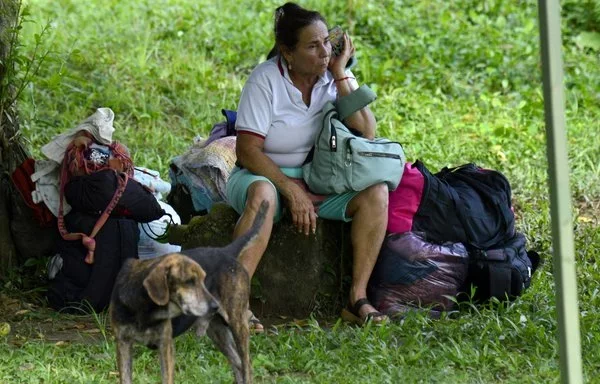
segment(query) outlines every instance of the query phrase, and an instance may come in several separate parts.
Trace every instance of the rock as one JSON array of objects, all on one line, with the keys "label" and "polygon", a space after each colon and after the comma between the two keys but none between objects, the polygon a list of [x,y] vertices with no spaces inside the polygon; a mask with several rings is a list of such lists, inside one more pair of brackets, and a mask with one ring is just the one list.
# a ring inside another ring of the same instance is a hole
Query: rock
[{"label": "rock", "polygon": [[[352,256],[349,236],[351,224],[341,222],[318,219],[316,234],[307,236],[298,233],[287,216],[279,223],[275,224],[269,244],[252,280],[251,303],[252,310],[260,319],[282,317],[307,318],[311,313],[318,317],[333,317],[338,316],[346,297],[349,284]],[[182,245],[183,250],[201,246],[223,246],[231,242],[233,230],[239,215],[231,207],[223,203],[218,203],[213,206],[208,215],[195,217],[186,225],[175,226],[170,230],[169,243]]]}]

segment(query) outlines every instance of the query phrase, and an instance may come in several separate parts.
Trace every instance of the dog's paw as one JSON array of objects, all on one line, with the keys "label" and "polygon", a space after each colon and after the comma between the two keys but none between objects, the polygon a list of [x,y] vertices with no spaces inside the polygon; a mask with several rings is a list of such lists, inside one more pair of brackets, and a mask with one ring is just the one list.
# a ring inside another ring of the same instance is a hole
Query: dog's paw
[{"label": "dog's paw", "polygon": [[199,337],[205,336],[207,330],[210,323],[210,319],[200,318],[194,324],[196,331],[196,335]]}]

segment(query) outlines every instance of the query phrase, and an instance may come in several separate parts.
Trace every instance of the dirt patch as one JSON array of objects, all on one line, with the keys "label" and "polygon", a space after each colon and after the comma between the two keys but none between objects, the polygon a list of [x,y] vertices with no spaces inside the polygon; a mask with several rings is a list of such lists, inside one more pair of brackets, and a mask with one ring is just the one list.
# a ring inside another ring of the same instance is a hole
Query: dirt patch
[{"label": "dirt patch", "polygon": [[40,341],[57,344],[61,344],[74,342],[79,343],[98,343],[104,340],[104,333],[108,332],[106,314],[101,314],[96,317],[92,315],[67,315],[58,313],[42,304],[40,296],[19,296],[5,292],[0,294],[0,338],[5,338],[10,345],[19,346],[28,341]]},{"label": "dirt patch", "polygon": [[594,200],[586,197],[582,197],[575,202],[576,214],[576,218],[577,222],[581,223],[585,223],[595,225],[600,225],[600,198]]}]

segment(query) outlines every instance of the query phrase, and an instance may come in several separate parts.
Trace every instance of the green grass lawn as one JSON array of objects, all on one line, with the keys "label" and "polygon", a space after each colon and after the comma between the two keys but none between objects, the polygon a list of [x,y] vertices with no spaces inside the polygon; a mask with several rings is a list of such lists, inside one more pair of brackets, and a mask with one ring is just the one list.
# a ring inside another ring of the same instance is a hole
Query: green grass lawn
[{"label": "green grass lawn", "polygon": [[[357,48],[356,78],[376,90],[379,99],[373,104],[380,134],[403,142],[409,160],[422,159],[431,170],[472,161],[502,171],[512,183],[519,230],[527,234],[530,248],[538,250],[546,260],[534,279],[532,287],[516,302],[494,308],[462,306],[458,317],[431,320],[417,314],[385,327],[358,329],[338,323],[310,321],[307,326],[280,327],[275,334],[252,336],[251,349],[256,383],[276,383],[544,383],[559,382],[559,371],[545,143],[545,134],[536,0],[355,0],[322,2],[313,0],[300,3],[320,10],[332,25],[338,24],[349,31]],[[41,38],[41,48],[50,53],[20,97],[22,131],[36,157],[49,138],[74,126],[98,107],[111,107],[115,113],[115,138],[129,146],[136,164],[159,170],[166,180],[169,160],[187,149],[196,135],[206,136],[213,124],[222,120],[220,108],[235,109],[243,83],[254,66],[264,60],[272,45],[272,12],[279,2],[246,0],[146,0],[130,1],[28,0],[31,22],[23,26],[22,51],[32,55],[37,35],[46,24],[50,29]],[[600,382],[600,273],[597,261],[600,256],[600,39],[600,2],[567,0],[562,2],[567,129],[571,178],[584,374],[587,382]],[[0,383],[117,383],[113,341],[109,335],[92,344],[73,342],[53,343],[34,337],[20,341],[17,346],[0,337]],[[177,382],[187,383],[232,382],[232,377],[224,357],[206,340],[187,335],[177,339]],[[138,347],[134,367],[136,382],[153,383],[160,381],[157,353]],[[105,314],[96,323],[104,331]]]}]

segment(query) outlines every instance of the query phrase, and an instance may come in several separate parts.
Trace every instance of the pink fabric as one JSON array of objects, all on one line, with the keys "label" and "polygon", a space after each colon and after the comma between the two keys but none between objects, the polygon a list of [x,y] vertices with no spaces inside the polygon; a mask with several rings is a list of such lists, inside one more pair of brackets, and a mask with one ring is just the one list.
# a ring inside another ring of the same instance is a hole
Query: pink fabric
[{"label": "pink fabric", "polygon": [[420,171],[410,163],[406,163],[403,175],[400,183],[396,190],[390,192],[389,197],[388,222],[387,232],[398,233],[411,231],[414,217],[419,207],[421,201],[424,185],[424,178]]}]

